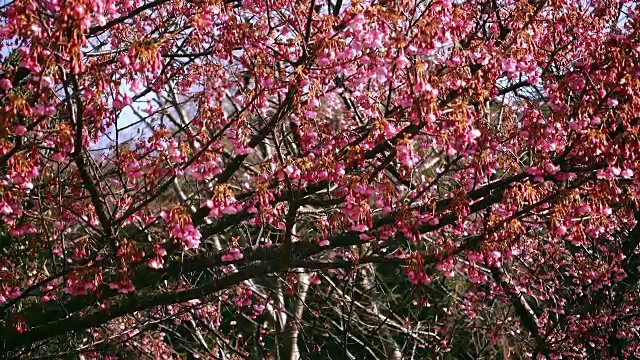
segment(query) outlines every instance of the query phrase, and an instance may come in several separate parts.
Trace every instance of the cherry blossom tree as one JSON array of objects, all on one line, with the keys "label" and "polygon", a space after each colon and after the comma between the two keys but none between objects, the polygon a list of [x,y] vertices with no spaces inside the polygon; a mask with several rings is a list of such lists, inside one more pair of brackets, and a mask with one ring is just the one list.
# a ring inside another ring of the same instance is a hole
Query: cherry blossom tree
[{"label": "cherry blossom tree", "polygon": [[519,359],[640,359],[640,35],[636,1],[610,0],[350,0],[4,0],[0,5],[0,353],[5,358],[302,359]]}]

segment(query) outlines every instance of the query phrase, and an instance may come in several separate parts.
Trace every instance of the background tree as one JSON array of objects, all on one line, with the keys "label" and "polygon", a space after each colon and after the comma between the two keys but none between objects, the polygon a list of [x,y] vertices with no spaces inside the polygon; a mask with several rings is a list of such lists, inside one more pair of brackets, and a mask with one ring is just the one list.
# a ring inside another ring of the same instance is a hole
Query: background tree
[{"label": "background tree", "polygon": [[640,238],[638,114],[640,110],[640,36],[635,1],[360,1],[78,0],[62,1],[16,0],[0,5],[2,52],[0,110],[0,353],[6,358],[81,358],[360,359],[640,358]]}]

